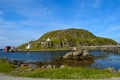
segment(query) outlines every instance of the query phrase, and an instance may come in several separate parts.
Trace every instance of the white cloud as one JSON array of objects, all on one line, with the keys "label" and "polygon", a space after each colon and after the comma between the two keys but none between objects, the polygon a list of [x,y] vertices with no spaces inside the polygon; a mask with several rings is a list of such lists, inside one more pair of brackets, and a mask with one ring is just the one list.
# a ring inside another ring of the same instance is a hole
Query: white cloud
[{"label": "white cloud", "polygon": [[8,45],[11,46],[18,46],[22,44],[23,43],[25,43],[25,41],[21,40],[8,40],[4,41],[0,41],[0,48],[3,48]]},{"label": "white cloud", "polygon": [[97,35],[103,37],[103,36],[109,38],[116,40],[118,43],[120,40],[120,36],[119,32],[120,28],[119,26],[113,26],[113,24],[111,28],[111,26],[107,27],[101,31],[102,32],[97,33]]},{"label": "white cloud", "polygon": [[50,27],[52,30],[61,29],[66,29],[72,26],[69,25],[60,23],[55,22],[57,23],[50,23]]},{"label": "white cloud", "polygon": [[52,8],[48,7],[46,6],[48,5],[43,5],[42,2],[44,0],[39,0],[39,5],[37,1],[38,0],[8,0],[6,2],[6,0],[2,2],[5,2],[7,4],[9,4],[7,5],[11,7],[13,11],[17,12],[17,13],[22,15],[28,18],[30,18],[35,19],[33,18],[37,19],[36,18],[38,19],[39,18],[43,19],[41,18],[48,18],[53,15],[52,10]]},{"label": "white cloud", "polygon": [[4,14],[3,11],[0,10],[0,15]]},{"label": "white cloud", "polygon": [[120,30],[120,26],[116,26],[114,27],[115,26],[108,28],[107,31],[111,32]]},{"label": "white cloud", "polygon": [[0,17],[0,29],[11,28],[11,29],[14,28],[18,27],[18,23],[17,23],[13,21],[6,20]]},{"label": "white cloud", "polygon": [[92,5],[94,8],[98,8],[100,5],[102,1],[103,0],[95,0]]},{"label": "white cloud", "polygon": [[38,39],[40,36],[40,32],[32,30],[20,30],[22,29],[15,31],[0,31],[0,45],[3,47],[7,45],[18,46],[24,43],[29,42],[29,41]]},{"label": "white cloud", "polygon": [[4,37],[0,36],[0,42],[7,41],[8,39]]},{"label": "white cloud", "polygon": [[16,23],[9,21],[3,21],[5,22],[0,22],[0,27],[5,28],[12,28],[10,29],[18,27]]}]

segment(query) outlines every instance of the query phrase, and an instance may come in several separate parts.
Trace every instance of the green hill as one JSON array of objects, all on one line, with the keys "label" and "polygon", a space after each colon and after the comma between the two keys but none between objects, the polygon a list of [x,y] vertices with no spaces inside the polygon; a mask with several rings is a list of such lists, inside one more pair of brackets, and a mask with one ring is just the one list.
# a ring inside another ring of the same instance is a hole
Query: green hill
[{"label": "green hill", "polygon": [[37,40],[35,41],[31,41],[28,43],[22,45],[18,47],[18,49],[23,50],[25,50],[27,45],[29,44],[33,45],[32,46],[31,50],[62,50],[69,49],[74,46],[78,47],[81,46],[90,46],[105,45],[113,45],[117,43],[114,40],[106,38],[98,37],[94,35],[90,32],[86,30],[82,29],[77,29],[71,28],[73,29],[59,30],[53,31],[46,33]]}]

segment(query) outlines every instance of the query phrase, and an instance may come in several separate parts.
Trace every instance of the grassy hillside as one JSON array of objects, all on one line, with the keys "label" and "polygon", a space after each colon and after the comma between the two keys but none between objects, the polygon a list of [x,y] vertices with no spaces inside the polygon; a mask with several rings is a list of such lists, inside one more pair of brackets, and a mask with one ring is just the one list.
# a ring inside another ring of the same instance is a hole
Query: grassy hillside
[{"label": "grassy hillside", "polygon": [[39,39],[35,41],[31,41],[28,43],[22,45],[18,47],[21,50],[25,50],[26,46],[29,44],[33,45],[32,46],[31,50],[46,50],[44,49],[48,50],[46,49],[53,50],[61,50],[70,49],[70,47],[77,46],[75,47],[79,46],[77,47],[82,46],[89,46],[93,45],[91,46],[102,45],[113,45],[117,43],[114,40],[106,38],[98,37],[94,35],[90,32],[86,30],[82,29],[77,29],[71,28],[73,29],[59,30],[53,31],[46,33],[39,38]]}]

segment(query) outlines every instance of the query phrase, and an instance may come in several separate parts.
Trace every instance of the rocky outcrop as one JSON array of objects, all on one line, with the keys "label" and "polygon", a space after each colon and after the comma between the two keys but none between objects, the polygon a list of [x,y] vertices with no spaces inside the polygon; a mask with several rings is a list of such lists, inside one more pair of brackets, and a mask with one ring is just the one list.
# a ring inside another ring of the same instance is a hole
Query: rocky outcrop
[{"label": "rocky outcrop", "polygon": [[9,60],[8,62],[17,66],[21,66],[22,63],[23,65],[23,61],[17,60]]},{"label": "rocky outcrop", "polygon": [[89,54],[87,50],[80,50],[78,51],[70,52],[66,53],[63,57],[63,59],[78,59],[76,60],[81,59],[79,60],[84,59],[89,59],[93,58],[93,56]]},{"label": "rocky outcrop", "polygon": [[114,73],[113,74],[118,73],[118,71],[116,69],[112,67],[107,67],[109,68],[104,69],[110,72],[110,73]]},{"label": "rocky outcrop", "polygon": [[[73,55],[70,55],[69,60],[66,55],[66,59],[64,55],[64,58],[62,57],[56,60],[49,62],[39,62],[41,61],[33,62],[27,62],[16,60],[10,60],[6,58],[7,59],[1,58],[0,59],[1,61],[11,63],[9,64],[14,64],[17,68],[17,69],[25,68],[23,67],[28,68],[24,71],[27,72],[40,68],[41,69],[47,69],[60,68],[64,68],[65,66],[74,67],[82,66],[86,66],[93,63],[94,59],[90,58],[86,58],[89,54],[84,52],[87,52],[85,51],[75,51],[70,53]],[[67,54],[69,54],[68,52]],[[20,70],[16,70],[18,71]],[[84,58],[81,58],[82,57]]]},{"label": "rocky outcrop", "polygon": [[31,69],[35,69],[40,67],[36,64],[34,63],[29,63],[28,65]]}]

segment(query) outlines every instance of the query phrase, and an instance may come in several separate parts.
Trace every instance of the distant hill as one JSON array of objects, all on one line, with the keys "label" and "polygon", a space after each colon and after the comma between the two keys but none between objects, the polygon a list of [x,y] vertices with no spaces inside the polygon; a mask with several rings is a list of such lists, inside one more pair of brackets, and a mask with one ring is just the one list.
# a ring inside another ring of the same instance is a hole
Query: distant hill
[{"label": "distant hill", "polygon": [[82,29],[76,29],[72,28],[72,29],[59,30],[53,31],[46,33],[39,38],[39,39],[35,41],[31,41],[28,43],[26,43],[18,47],[18,49],[23,50],[25,50],[27,45],[29,44],[33,45],[32,46],[31,50],[43,50],[48,49],[57,50],[61,50],[70,49],[72,47],[77,46],[75,47],[84,46],[90,46],[105,45],[113,45],[117,44],[114,40],[106,38],[98,37],[93,34],[90,32],[86,30]]}]

